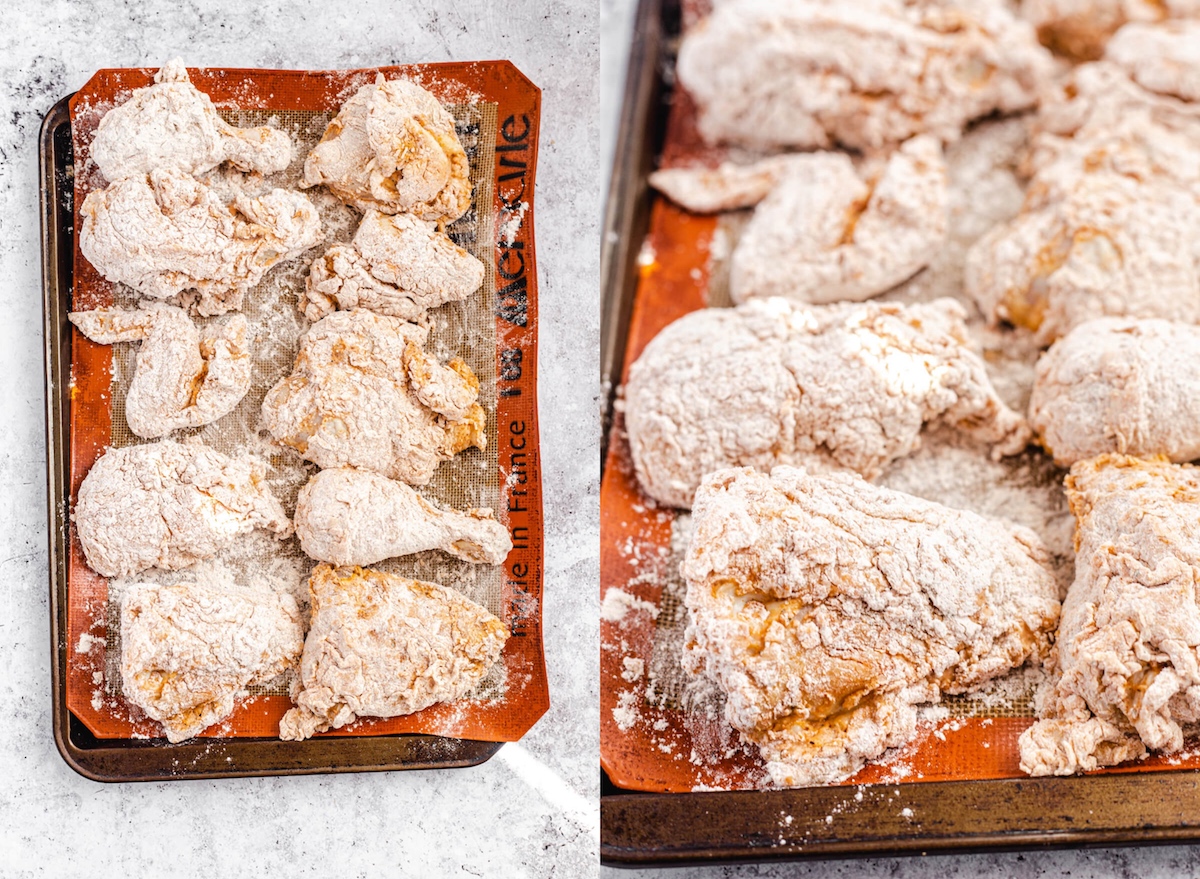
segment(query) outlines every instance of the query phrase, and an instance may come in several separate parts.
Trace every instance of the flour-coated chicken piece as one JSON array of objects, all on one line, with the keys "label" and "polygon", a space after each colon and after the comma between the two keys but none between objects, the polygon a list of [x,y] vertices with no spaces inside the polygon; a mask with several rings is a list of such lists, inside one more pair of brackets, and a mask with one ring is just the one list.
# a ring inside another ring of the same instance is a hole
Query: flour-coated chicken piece
[{"label": "flour-coated chicken piece", "polygon": [[144,175],[124,178],[88,195],[83,204],[80,250],[107,280],[126,284],[148,297],[165,300],[178,296],[202,316],[240,309],[244,292],[258,283],[272,266],[296,257],[323,239],[317,210],[303,194],[278,188],[258,198],[239,195],[227,204],[209,187],[182,171],[155,169]]},{"label": "flour-coated chicken piece", "polygon": [[1129,22],[1157,22],[1177,18],[1200,17],[1200,3],[1195,0],[1022,0],[1021,16],[1034,25],[1042,43],[1057,52],[1077,61],[1095,60],[1103,55],[1110,39]]},{"label": "flour-coated chicken piece", "polygon": [[449,302],[462,300],[480,288],[484,278],[484,266],[478,259],[456,244],[434,224],[408,214],[387,215],[368,209],[350,245],[335,245],[313,261],[306,286],[306,297],[302,307],[308,320],[317,321],[337,310],[364,308],[377,313],[412,321],[424,320],[427,310]]},{"label": "flour-coated chicken piece", "polygon": [[125,400],[125,415],[132,433],[145,438],[159,438],[177,429],[198,427],[213,422],[234,409],[251,387],[251,365],[245,316],[236,313],[199,329],[183,309],[168,304],[147,301],[136,310],[109,308],[69,313],[68,318],[90,340],[103,344],[140,341],[133,377]]},{"label": "flour-coated chicken piece", "polygon": [[366,569],[317,566],[309,579],[312,624],[305,641],[299,676],[292,686],[293,707],[280,723],[280,739],[301,741],[319,732],[342,727],[360,717],[391,717],[410,714],[434,704],[463,698],[476,687],[496,662],[509,635],[501,620],[451,588]]},{"label": "flour-coated chicken piece", "polygon": [[1153,177],[1145,180],[1106,171],[1079,174],[1064,196],[1033,208],[1029,202],[1018,217],[991,230],[972,247],[966,264],[965,286],[987,316],[1032,330],[1039,342],[1047,346],[1087,320],[1107,316],[1152,317],[1189,322],[1200,321],[1200,202],[1177,182]]},{"label": "flour-coated chicken piece", "polygon": [[731,465],[769,469],[778,464],[850,469],[874,479],[888,463],[916,449],[924,423],[938,420],[993,446],[995,454],[1013,454],[1023,449],[1031,435],[1025,421],[1002,402],[989,381],[983,361],[970,350],[963,307],[949,298],[912,306],[887,303],[805,307],[777,298],[752,301],[735,308],[710,308],[690,314],[663,329],[631,367],[625,389],[625,422],[637,476],[644,491],[656,500],[675,507],[691,507],[692,494],[705,474]]},{"label": "flour-coated chicken piece", "polygon": [[389,558],[437,549],[471,563],[502,564],[513,545],[507,529],[497,521],[491,509],[447,510],[435,505],[408,485],[367,470],[337,468],[318,471],[299,492],[294,522],[302,550],[313,559],[336,565],[369,565]]},{"label": "flour-coated chicken piece", "polygon": [[852,4],[821,0],[745,0],[720,4],[711,15],[685,34],[677,65],[679,80],[699,105],[699,130],[707,140],[763,148],[827,148],[836,144],[861,150],[893,146],[923,132],[947,142],[957,140],[968,121],[996,111],[1012,112],[1033,106],[1040,83],[1050,77],[1053,62],[1029,25],[1016,19],[1003,1],[983,0],[967,3],[885,0]]},{"label": "flour-coated chicken piece", "polygon": [[455,131],[453,118],[430,92],[407,80],[385,81],[381,73],[374,84],[364,85],[343,105],[305,161],[304,182],[306,186],[324,185],[340,199],[365,211],[371,209],[387,213],[410,213],[426,221],[452,222],[470,207],[471,190],[469,161]]},{"label": "flour-coated chicken piece", "polygon": [[222,547],[257,528],[267,529],[283,540],[292,534],[292,524],[266,484],[264,467],[249,458],[232,459],[200,443],[162,440],[155,443],[110,449],[97,460],[81,484],[72,518],[88,565],[104,577],[125,577],[153,567],[172,571],[216,555]]},{"label": "flour-coated chicken piece", "polygon": [[1038,361],[1028,417],[1043,446],[1060,466],[1069,467],[1078,461],[1111,451],[1146,458],[1161,455],[1179,463],[1200,457],[1200,326],[1154,319],[1102,318],[1083,323],[1051,347]]},{"label": "flour-coated chicken piece", "polygon": [[672,201],[689,211],[696,213],[714,213],[754,207],[775,189],[793,161],[807,161],[803,157],[783,155],[770,157],[748,164],[742,164],[726,161],[713,168],[697,167],[662,168],[651,173],[648,179],[649,184]]},{"label": "flour-coated chicken piece", "polygon": [[1140,758],[1150,751],[1174,753],[1184,745],[1184,727],[1200,721],[1200,608],[1195,587],[1200,575],[1200,470],[1163,459],[1144,459],[1108,454],[1075,463],[1066,481],[1067,496],[1076,519],[1076,575],[1063,606],[1052,666],[1056,681],[1039,706],[1039,720],[1019,738],[1022,770],[1032,775],[1068,775]]},{"label": "flour-coated chicken piece", "polygon": [[229,716],[248,686],[267,681],[298,665],[304,642],[303,617],[293,595],[210,583],[187,582],[177,584],[127,583],[121,597],[121,641],[120,664],[124,697],[160,724],[171,743],[184,741]]},{"label": "flour-coated chicken piece", "polygon": [[810,475],[800,468],[780,467],[767,474],[748,469],[726,469],[707,475],[696,494],[693,537],[681,569],[687,583],[688,624],[683,659],[684,670],[712,678],[726,695],[725,717],[744,739],[757,745],[774,786],[793,787],[842,781],[889,748],[904,744],[915,737],[918,705],[940,701],[942,693],[964,693],[1047,653],[1060,610],[1048,553],[1032,530],[872,485],[853,474]]},{"label": "flour-coated chicken piece", "polygon": [[414,485],[427,484],[439,463],[472,446],[486,447],[485,413],[476,401],[480,384],[467,365],[457,358],[443,365],[427,357],[422,348],[428,337],[427,328],[361,309],[336,312],[313,325],[301,339],[293,371],[268,392],[262,404],[263,423],[275,437],[321,467],[351,466],[375,471]]},{"label": "flour-coated chicken piece", "polygon": [[735,303],[762,296],[781,296],[818,304],[868,299],[896,286],[932,261],[946,237],[949,194],[946,167],[938,140],[922,135],[906,142],[884,162],[857,170],[846,154],[833,152],[807,154],[791,158],[774,188],[758,206],[731,257],[730,291]]},{"label": "flour-coated chicken piece", "polygon": [[286,169],[293,155],[293,145],[287,133],[268,127],[240,128],[229,125],[221,119],[209,96],[193,86],[181,59],[174,59],[163,66],[155,75],[153,85],[135,90],[129,99],[106,113],[98,125],[89,153],[106,179],[111,182],[132,176],[143,176],[154,170],[173,170],[193,175],[205,173],[226,161],[241,170],[269,174]]},{"label": "flour-coated chicken piece", "polygon": [[[1133,23],[1124,26],[1114,36],[1106,48],[1106,58],[1125,70],[1136,83],[1151,91],[1193,102],[1200,101],[1200,20],[1176,20],[1153,25]],[[1196,10],[1200,14],[1200,3]]]}]

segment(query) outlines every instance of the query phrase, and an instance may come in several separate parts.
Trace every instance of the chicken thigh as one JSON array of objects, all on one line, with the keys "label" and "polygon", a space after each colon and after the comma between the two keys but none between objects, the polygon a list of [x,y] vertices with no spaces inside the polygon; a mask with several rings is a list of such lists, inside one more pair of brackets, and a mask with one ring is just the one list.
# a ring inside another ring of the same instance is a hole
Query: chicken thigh
[{"label": "chicken thigh", "polygon": [[1075,463],[1066,481],[1067,495],[1076,521],[1077,573],[1064,604],[1052,666],[1057,682],[1039,706],[1039,720],[1019,738],[1021,770],[1033,775],[1068,775],[1143,757],[1150,750],[1172,753],[1183,747],[1184,726],[1200,721],[1200,608],[1195,587],[1200,575],[1200,469],[1172,464],[1163,458],[1144,459],[1108,454]]},{"label": "chicken thigh", "polygon": [[111,182],[134,176],[142,177],[154,170],[169,170],[193,175],[202,174],[227,161],[241,170],[268,174],[285,170],[292,159],[293,145],[287,133],[267,127],[242,129],[227,124],[220,117],[210,98],[192,84],[181,59],[174,59],[162,67],[154,77],[154,85],[135,90],[129,99],[105,114],[98,125],[89,153],[106,179]]},{"label": "chicken thigh", "polygon": [[307,297],[302,306],[308,320],[317,321],[339,309],[363,308],[377,313],[412,321],[424,320],[427,310],[452,301],[460,301],[479,289],[484,279],[484,266],[479,260],[457,245],[433,224],[407,214],[387,215],[368,209],[350,245],[335,245],[313,261],[306,287]]},{"label": "chicken thigh", "polygon": [[485,609],[450,588],[356,567],[336,569],[322,564],[313,570],[309,583],[312,624],[305,641],[299,676],[292,688],[294,706],[280,723],[280,739],[301,741],[319,732],[342,727],[363,716],[388,717],[410,714],[437,703],[460,699],[477,686],[496,662],[509,635],[502,622]]},{"label": "chicken thigh", "polygon": [[708,474],[695,495],[693,538],[682,566],[689,619],[683,661],[685,670],[712,678],[726,695],[725,716],[747,741],[757,744],[775,786],[790,787],[835,782],[852,776],[867,761],[914,738],[919,704],[939,701],[942,693],[963,693],[1047,653],[1059,614],[1058,589],[1042,542],[1031,530],[871,485],[852,473],[815,477],[798,468],[778,467],[769,476],[749,469],[728,469]]},{"label": "chicken thigh", "polygon": [[80,486],[73,516],[75,530],[90,568],[105,577],[125,577],[153,567],[174,570],[215,555],[223,546],[258,527],[270,530],[282,539],[292,534],[292,525],[265,483],[264,467],[247,458],[231,459],[196,441],[184,444],[162,439],[156,443],[109,449],[92,467]]},{"label": "chicken thigh", "polygon": [[338,468],[317,472],[299,492],[294,520],[302,550],[313,559],[337,565],[369,565],[385,559],[435,549],[472,563],[502,564],[513,544],[506,528],[496,520],[490,509],[473,509],[462,512],[440,509],[407,485],[366,470]]},{"label": "chicken thigh", "polygon": [[322,233],[317,210],[301,193],[278,189],[256,198],[240,195],[226,205],[211,188],[181,171],[154,169],[147,175],[126,178],[89,194],[83,204],[79,249],[107,280],[127,284],[145,296],[161,300],[178,296],[204,316],[240,309],[244,292],[258,283],[269,269],[321,242]]},{"label": "chicken thigh", "polygon": [[251,387],[251,366],[247,340],[247,324],[243,315],[233,315],[205,327],[202,333],[183,309],[163,303],[148,302],[136,310],[106,309],[70,313],[68,317],[88,339],[101,344],[141,341],[136,360],[136,370],[125,400],[125,415],[132,433],[145,438],[159,438],[176,429],[196,427],[213,422],[234,409]]},{"label": "chicken thigh", "polygon": [[477,401],[479,382],[463,361],[454,358],[447,366],[428,359],[422,348],[429,334],[426,328],[361,309],[333,314],[314,324],[302,338],[292,374],[279,381],[265,396],[262,406],[263,423],[277,439],[322,467],[351,466],[375,471],[417,486],[428,483],[439,463],[470,447],[486,447],[485,414]]},{"label": "chicken thigh", "polygon": [[1021,452],[1031,435],[1025,421],[998,398],[981,359],[969,349],[963,307],[948,298],[916,306],[876,303],[805,308],[782,299],[754,300],[736,308],[713,308],[691,313],[662,330],[630,368],[625,391],[625,421],[635,468],[643,490],[658,502],[687,508],[703,475],[723,467],[742,465],[768,469],[777,464],[800,464],[813,468],[848,468],[874,479],[887,463],[916,449],[924,423],[939,420],[994,446],[996,455]]},{"label": "chicken thigh", "polygon": [[426,221],[452,222],[470,207],[471,190],[469,162],[455,131],[454,119],[429,92],[414,83],[403,80],[385,81],[381,73],[374,84],[362,86],[341,108],[305,161],[305,186],[325,185],[340,199],[365,211],[372,209],[386,213],[409,213]]},{"label": "chicken thigh", "polygon": [[237,699],[245,695],[249,685],[265,682],[298,665],[304,642],[303,618],[293,595],[197,583],[170,585],[135,583],[126,585],[121,599],[121,674],[125,698],[161,724],[170,743],[184,741],[230,715]]}]

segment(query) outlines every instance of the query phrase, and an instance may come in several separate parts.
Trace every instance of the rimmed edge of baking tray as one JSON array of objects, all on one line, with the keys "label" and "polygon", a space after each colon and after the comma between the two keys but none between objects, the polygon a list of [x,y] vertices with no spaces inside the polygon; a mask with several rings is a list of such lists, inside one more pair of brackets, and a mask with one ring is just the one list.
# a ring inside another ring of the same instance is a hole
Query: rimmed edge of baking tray
[{"label": "rimmed edge of baking tray", "polygon": [[69,397],[65,377],[70,375],[71,339],[66,318],[71,294],[74,223],[72,213],[72,148],[67,94],[47,112],[40,131],[39,148],[46,381],[50,607],[54,741],[65,762],[78,773],[94,781],[114,782],[394,770],[462,768],[481,764],[491,758],[504,743],[455,739],[429,735],[401,735],[316,738],[301,742],[285,742],[272,738],[201,739],[170,746],[160,739],[97,739],[66,707],[68,510],[69,436]]},{"label": "rimmed edge of baking tray", "polygon": [[[777,791],[704,792],[660,794],[629,791],[616,787],[601,769],[601,864],[619,867],[674,866],[1174,843],[1200,841],[1200,771],[1174,771],[1054,778],[912,783],[863,787],[860,802],[846,786]],[[670,87],[663,79],[663,65],[680,16],[680,0],[640,0],[628,67],[601,248],[603,425],[603,469],[635,289],[637,255],[648,229],[652,198],[646,180],[661,146]]]}]

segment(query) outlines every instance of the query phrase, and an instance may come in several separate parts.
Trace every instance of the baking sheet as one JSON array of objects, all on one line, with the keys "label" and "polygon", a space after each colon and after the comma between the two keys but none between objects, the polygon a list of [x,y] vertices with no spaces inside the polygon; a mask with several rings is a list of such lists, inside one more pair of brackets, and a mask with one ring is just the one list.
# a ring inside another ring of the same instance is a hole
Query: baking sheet
[{"label": "baking sheet", "polygon": [[[760,758],[723,719],[723,697],[709,682],[686,675],[679,666],[687,618],[678,566],[687,545],[690,517],[657,505],[637,487],[624,434],[618,394],[601,491],[602,517],[601,728],[602,766],[618,788],[659,792],[752,789],[765,783]],[[1001,396],[1016,410],[1025,411],[1038,349],[1027,331],[988,328],[982,314],[962,293],[962,265],[970,244],[991,226],[1014,215],[1024,194],[1015,173],[1025,145],[1024,120],[1012,118],[981,122],[947,153],[952,185],[950,239],[930,268],[880,298],[912,303],[950,295],[967,307],[970,328]],[[945,432],[926,430],[923,449],[887,470],[880,483],[987,515],[1005,517],[1034,529],[1049,549],[1063,594],[1073,576],[1073,524],[1061,488],[1063,472],[1034,450],[996,464],[986,451]],[[1017,739],[1034,717],[1034,693],[1045,678],[1040,670],[1019,670],[973,694],[947,698],[923,712],[918,738],[867,766],[844,785],[1021,778]],[[620,377],[662,327],[697,308],[729,305],[727,265],[749,212],[711,216],[693,215],[651,194],[648,234],[636,258],[637,275]],[[695,109],[685,92],[673,93],[659,166],[713,165],[731,154],[703,143],[697,131]],[[1200,768],[1200,749],[1191,740],[1181,753],[1107,771],[1128,772]]]},{"label": "baking sheet", "polygon": [[[516,740],[545,711],[548,699],[540,633],[541,543],[540,486],[536,453],[536,269],[533,257],[533,181],[536,169],[538,92],[510,64],[495,62],[382,68],[386,76],[414,78],[450,107],[471,163],[473,208],[447,231],[487,266],[484,287],[463,303],[453,303],[433,311],[430,347],[438,357],[463,356],[482,381],[480,401],[488,414],[488,449],[470,451],[441,466],[427,493],[452,507],[491,506],[511,529],[516,547],[503,566],[473,566],[433,552],[376,566],[456,587],[500,616],[514,633],[494,671],[469,698],[392,720],[365,719],[329,737],[419,733],[494,741]],[[298,337],[309,325],[295,306],[311,259],[330,244],[352,238],[358,216],[320,189],[308,192],[322,214],[327,239],[303,258],[276,268],[246,298],[245,312],[255,341],[254,388],[231,415],[191,432],[227,454],[244,447],[268,459],[271,488],[290,512],[297,490],[314,470],[259,429],[258,408],[268,387],[290,371]],[[161,735],[158,725],[137,717],[119,696],[115,589],[87,568],[73,535],[69,563],[66,704],[96,738],[136,738]],[[211,95],[227,120],[242,125],[273,124],[290,132],[298,146],[290,169],[266,179],[267,186],[295,184],[308,151],[340,104],[378,71],[304,72],[205,69],[189,71],[197,87]],[[124,423],[123,400],[131,374],[136,345],[99,346],[71,333],[70,496],[103,448],[139,442]],[[103,181],[86,157],[91,135],[102,113],[133,89],[149,83],[154,70],[102,70],[71,101],[75,154],[74,205]],[[221,565],[240,579],[260,578],[304,594],[309,562],[293,538],[282,543],[258,532],[204,565]],[[254,691],[229,718],[204,735],[235,738],[277,735],[279,717],[290,707],[284,677]],[[132,292],[103,280],[75,250],[73,309],[135,303]],[[518,289],[513,289],[514,249],[523,256]],[[184,571],[147,576],[179,580],[190,576]],[[523,369],[512,371],[514,352]]]}]

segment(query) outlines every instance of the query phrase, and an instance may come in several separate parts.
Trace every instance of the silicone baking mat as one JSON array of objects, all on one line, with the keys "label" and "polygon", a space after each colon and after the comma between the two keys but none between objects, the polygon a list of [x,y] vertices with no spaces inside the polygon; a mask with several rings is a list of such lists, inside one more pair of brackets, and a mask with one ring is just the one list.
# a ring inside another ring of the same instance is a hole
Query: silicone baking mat
[{"label": "silicone baking mat", "polygon": [[[188,70],[195,85],[212,97],[226,121],[243,126],[269,124],[289,132],[298,149],[290,168],[261,182],[264,187],[297,185],[307,153],[343,101],[377,76],[412,79],[435,94],[451,112],[471,165],[472,207],[446,231],[486,265],[484,288],[463,301],[431,311],[430,350],[440,358],[462,356],[481,380],[480,402],[487,412],[487,449],[469,451],[442,465],[425,493],[452,507],[492,507],[513,535],[515,547],[503,566],[474,566],[435,552],[385,562],[375,567],[452,586],[501,616],[512,633],[500,662],[476,691],[464,699],[391,720],[367,719],[327,735],[342,736],[417,733],[490,741],[517,740],[546,711],[548,697],[541,638],[541,518],[536,413],[536,271],[533,242],[533,199],[540,93],[506,61],[322,72],[209,69]],[[259,406],[268,388],[290,371],[299,338],[309,325],[297,307],[310,260],[332,243],[351,239],[359,216],[320,188],[306,191],[320,210],[326,240],[303,257],[275,268],[247,295],[244,309],[254,344],[254,387],[236,410],[213,424],[172,436],[194,435],[228,455],[250,450],[267,461],[270,488],[290,512],[297,492],[315,468],[273,442],[260,425]],[[118,606],[120,587],[88,569],[72,533],[68,588],[67,705],[98,739],[158,736],[158,726],[139,717],[120,696]],[[106,449],[144,441],[129,432],[123,409],[137,345],[98,346],[72,331],[71,498],[94,461]],[[74,204],[105,182],[88,159],[89,144],[102,114],[151,80],[154,69],[100,71],[70,102],[75,157]],[[281,542],[258,532],[223,551],[213,563],[242,581],[262,580],[305,596],[309,561],[294,538]],[[289,704],[286,675],[252,691],[231,717],[204,734],[223,737],[274,736]],[[72,308],[78,310],[114,304],[132,307],[138,299],[132,291],[104,280],[76,249]],[[144,573],[137,578],[182,581],[195,574],[186,571]]]}]

